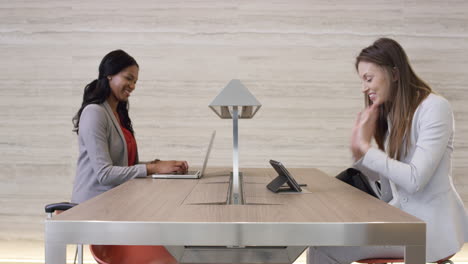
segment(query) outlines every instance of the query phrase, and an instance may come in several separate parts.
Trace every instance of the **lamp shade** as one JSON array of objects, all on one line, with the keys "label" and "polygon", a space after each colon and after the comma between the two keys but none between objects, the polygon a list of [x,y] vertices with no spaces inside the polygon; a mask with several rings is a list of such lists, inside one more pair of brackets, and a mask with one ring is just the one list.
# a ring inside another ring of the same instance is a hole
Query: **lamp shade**
[{"label": "lamp shade", "polygon": [[238,79],[235,79],[230,81],[227,85],[215,98],[208,106],[221,118],[226,119],[232,119],[233,111],[233,107],[236,106],[240,107],[238,114],[238,118],[248,119],[253,117],[260,108],[261,104],[250,92]]}]

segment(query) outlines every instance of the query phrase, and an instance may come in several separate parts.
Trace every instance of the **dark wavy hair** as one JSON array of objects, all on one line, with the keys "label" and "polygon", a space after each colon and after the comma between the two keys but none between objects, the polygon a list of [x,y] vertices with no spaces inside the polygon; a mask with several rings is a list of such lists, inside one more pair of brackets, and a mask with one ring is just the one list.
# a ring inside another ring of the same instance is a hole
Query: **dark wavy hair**
[{"label": "dark wavy hair", "polygon": [[[135,59],[124,51],[119,49],[111,52],[104,56],[99,66],[99,73],[98,78],[85,86],[83,96],[83,100],[80,108],[72,120],[74,127],[73,131],[79,134],[79,123],[82,112],[85,107],[90,104],[102,104],[111,94],[111,89],[109,83],[108,76],[114,75],[131,66],[135,66],[139,67]],[[133,134],[134,134],[131,120],[128,113],[129,107],[129,102],[119,102],[117,108],[117,112],[120,118],[121,124]]]}]

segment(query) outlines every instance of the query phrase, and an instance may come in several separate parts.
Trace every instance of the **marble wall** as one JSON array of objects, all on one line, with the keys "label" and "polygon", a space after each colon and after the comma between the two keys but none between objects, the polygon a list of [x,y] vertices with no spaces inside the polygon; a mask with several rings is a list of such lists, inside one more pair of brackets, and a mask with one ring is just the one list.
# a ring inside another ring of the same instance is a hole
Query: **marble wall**
[{"label": "marble wall", "polygon": [[354,118],[363,105],[360,82],[354,70],[354,59],[361,49],[382,36],[396,38],[406,50],[416,72],[438,92],[450,100],[454,109],[456,124],[455,151],[453,157],[455,183],[461,193],[468,193],[468,180],[464,177],[468,170],[468,71],[468,2],[461,0],[440,1],[402,0],[391,1],[375,0],[326,1],[322,0],[232,0],[226,1],[204,0],[181,1],[167,0],[102,1],[78,0],[64,1],[0,0],[0,120],[0,240],[41,240],[43,235],[43,206],[48,203],[70,199],[78,148],[71,121],[80,104],[84,86],[97,77],[98,63],[107,52],[120,47],[134,56],[140,65],[140,77],[137,88],[130,98],[131,114],[142,159],[186,159],[193,166],[201,166],[201,154],[213,129],[218,131],[209,166],[232,166],[232,121],[220,119],[206,106],[231,79],[240,79],[263,105],[253,120],[239,121],[241,167],[268,167],[268,159],[282,160],[287,167],[316,167],[333,175],[350,165],[349,137]]}]

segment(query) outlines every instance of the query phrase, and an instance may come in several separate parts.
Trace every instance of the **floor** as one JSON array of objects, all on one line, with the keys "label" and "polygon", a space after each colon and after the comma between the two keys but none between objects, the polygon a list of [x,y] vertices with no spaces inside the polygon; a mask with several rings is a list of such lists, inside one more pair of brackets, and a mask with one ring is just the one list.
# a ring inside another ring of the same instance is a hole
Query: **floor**
[{"label": "floor", "polygon": [[[44,263],[43,257],[44,255],[44,247],[42,242],[38,241],[22,241],[13,243],[6,241],[0,241],[0,264],[29,264]],[[457,264],[468,264],[468,243],[466,243],[461,252],[451,259]],[[87,247],[85,247],[84,263],[90,264],[88,263],[96,264],[92,256]],[[68,246],[67,251],[68,260],[67,263],[73,263],[73,259],[75,250],[75,246]],[[306,255],[302,254],[296,261],[294,264],[306,264]]]}]

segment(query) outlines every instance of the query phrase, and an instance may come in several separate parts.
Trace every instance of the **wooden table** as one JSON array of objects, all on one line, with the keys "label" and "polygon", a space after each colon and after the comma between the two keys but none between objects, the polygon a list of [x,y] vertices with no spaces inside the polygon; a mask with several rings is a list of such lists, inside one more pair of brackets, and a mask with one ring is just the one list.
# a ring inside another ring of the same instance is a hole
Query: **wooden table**
[{"label": "wooden table", "polygon": [[247,246],[287,246],[303,248],[310,245],[322,246],[402,245],[406,247],[405,255],[406,263],[425,264],[425,226],[424,222],[327,175],[319,170],[307,168],[289,169],[298,182],[307,184],[302,193],[290,194],[275,194],[266,189],[265,185],[277,175],[273,169],[241,169],[244,175],[243,188],[245,205],[226,205],[227,193],[229,185],[229,169],[213,168],[201,180],[134,179],[75,207],[45,222],[46,264],[65,263],[66,244],[114,244],[137,245],[194,246],[225,246],[243,248]]}]

